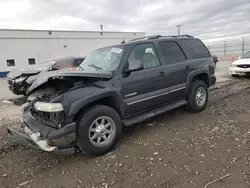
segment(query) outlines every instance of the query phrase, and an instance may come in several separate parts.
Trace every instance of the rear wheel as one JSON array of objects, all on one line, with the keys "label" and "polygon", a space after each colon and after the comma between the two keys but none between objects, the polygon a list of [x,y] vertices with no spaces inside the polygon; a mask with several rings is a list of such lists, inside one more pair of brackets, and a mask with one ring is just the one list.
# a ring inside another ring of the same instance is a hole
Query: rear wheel
[{"label": "rear wheel", "polygon": [[77,144],[80,150],[85,153],[89,155],[96,156],[101,155],[108,152],[115,146],[122,134],[122,122],[120,117],[118,113],[114,109],[107,106],[101,105],[97,105],[92,107],[85,112],[80,115],[77,121]]},{"label": "rear wheel", "polygon": [[194,80],[192,83],[188,99],[188,106],[189,110],[196,113],[201,111],[206,107],[208,100],[208,91],[207,86],[204,81],[198,80]]}]

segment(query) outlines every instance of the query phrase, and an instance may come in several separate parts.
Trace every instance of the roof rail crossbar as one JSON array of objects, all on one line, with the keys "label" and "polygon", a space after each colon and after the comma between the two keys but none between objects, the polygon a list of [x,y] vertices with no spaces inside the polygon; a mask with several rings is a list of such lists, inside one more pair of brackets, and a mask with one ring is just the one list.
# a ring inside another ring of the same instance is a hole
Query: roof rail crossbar
[{"label": "roof rail crossbar", "polygon": [[194,37],[190,35],[173,35],[171,36],[161,36],[164,37],[171,37],[175,38],[180,37]]},{"label": "roof rail crossbar", "polygon": [[134,41],[144,39],[156,39],[162,37],[161,35],[151,35],[153,36],[148,36],[137,38],[131,40],[129,41]]},{"label": "roof rail crossbar", "polygon": [[193,36],[189,35],[185,34],[187,35],[181,35],[178,37],[189,37],[193,38]]},{"label": "roof rail crossbar", "polygon": [[173,35],[167,36],[155,35],[151,35],[153,36],[148,36],[137,38],[130,40],[131,41],[141,40],[144,39],[148,40],[153,39],[158,39],[162,37],[169,37],[173,38],[184,37],[192,37],[193,39],[193,36],[189,35]]}]

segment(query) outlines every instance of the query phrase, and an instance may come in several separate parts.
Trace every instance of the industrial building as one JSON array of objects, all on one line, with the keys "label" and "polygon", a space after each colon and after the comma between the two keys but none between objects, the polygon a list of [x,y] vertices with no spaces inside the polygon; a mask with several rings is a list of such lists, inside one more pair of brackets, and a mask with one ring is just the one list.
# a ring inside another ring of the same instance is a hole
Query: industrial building
[{"label": "industrial building", "polygon": [[8,72],[14,69],[27,68],[33,65],[38,64],[50,59],[60,57],[67,56],[82,55],[86,56],[94,49],[105,46],[109,45],[118,44],[124,40],[125,41],[145,36],[145,32],[109,32],[87,31],[72,31],[38,30],[18,30],[0,29],[0,77],[5,77]]}]

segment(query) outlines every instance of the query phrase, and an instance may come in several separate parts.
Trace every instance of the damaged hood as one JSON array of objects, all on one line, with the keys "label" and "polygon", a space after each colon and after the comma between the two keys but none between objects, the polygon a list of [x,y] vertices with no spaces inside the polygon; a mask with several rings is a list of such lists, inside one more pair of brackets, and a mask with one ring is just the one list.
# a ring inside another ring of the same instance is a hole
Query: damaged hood
[{"label": "damaged hood", "polygon": [[14,70],[8,73],[7,77],[13,79],[18,77],[22,75],[32,75],[37,74],[41,71],[39,70],[24,70],[20,69],[22,70]]},{"label": "damaged hood", "polygon": [[18,77],[22,75],[29,75],[27,76],[35,75],[41,72],[46,71],[46,73],[49,69],[54,63],[53,61],[50,62],[41,64],[33,65],[28,68],[23,68],[16,70],[11,71],[7,76],[9,78],[13,79]]},{"label": "damaged hood", "polygon": [[[29,88],[27,92],[27,94],[31,93],[32,91],[48,81],[50,78],[59,77],[77,77],[102,78],[108,79],[112,78],[113,74],[112,72],[86,72],[82,70],[58,70],[60,71],[43,72],[36,76],[38,76]],[[29,79],[26,81],[29,82]]]}]

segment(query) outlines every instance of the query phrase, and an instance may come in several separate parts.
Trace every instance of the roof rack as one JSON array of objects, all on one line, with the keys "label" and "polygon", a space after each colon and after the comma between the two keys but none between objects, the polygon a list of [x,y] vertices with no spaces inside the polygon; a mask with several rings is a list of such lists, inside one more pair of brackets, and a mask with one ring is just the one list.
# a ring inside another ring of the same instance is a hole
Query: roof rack
[{"label": "roof rack", "polygon": [[131,40],[129,41],[143,40],[144,39],[149,40],[154,39],[158,39],[162,37],[169,37],[173,38],[184,37],[192,37],[193,39],[193,36],[189,35],[175,35],[169,36],[155,35],[151,35],[153,36],[148,36],[137,38]]},{"label": "roof rack", "polygon": [[175,35],[171,36],[160,36],[163,37],[171,37],[175,38],[182,37],[189,37],[193,38],[193,36],[189,35]]},{"label": "roof rack", "polygon": [[151,35],[153,36],[148,36],[137,38],[131,40],[129,41],[133,41],[145,39],[149,40],[150,39],[156,39],[162,36],[160,35]]}]

